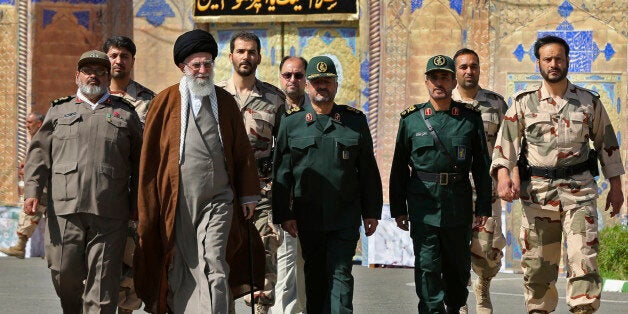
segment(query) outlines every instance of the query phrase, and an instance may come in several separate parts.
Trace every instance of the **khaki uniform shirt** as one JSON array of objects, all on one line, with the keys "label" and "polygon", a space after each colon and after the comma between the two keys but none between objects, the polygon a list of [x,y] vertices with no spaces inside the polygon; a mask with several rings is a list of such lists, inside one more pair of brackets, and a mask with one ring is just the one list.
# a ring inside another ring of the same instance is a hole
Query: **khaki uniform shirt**
[{"label": "khaki uniform shirt", "polygon": [[137,113],[142,124],[144,125],[146,117],[147,112],[149,108],[149,104],[155,96],[155,93],[151,90],[140,84],[135,81],[131,80],[126,88],[125,92],[115,92],[111,94],[118,96],[123,98],[129,102],[134,106]]},{"label": "khaki uniform shirt", "polygon": [[43,188],[50,178],[49,193],[55,215],[79,213],[88,213],[115,219],[128,219],[130,212],[137,209],[136,197],[139,161],[142,141],[142,128],[137,114],[129,103],[116,96],[111,96],[92,109],[91,105],[73,96],[54,101],[45,118],[41,128],[31,141],[25,166],[25,198],[41,198]]},{"label": "khaki uniform shirt", "polygon": [[[620,158],[618,141],[608,115],[597,94],[569,82],[566,93],[561,100],[557,101],[551,97],[545,86],[520,92],[514,96],[514,103],[508,110],[498,135],[492,159],[491,172],[494,176],[498,167],[505,167],[511,170],[516,164],[521,144],[521,140],[524,136],[528,142],[526,155],[530,166],[547,168],[572,166],[587,161],[591,141],[598,152],[603,176],[608,178],[624,174],[623,165]],[[597,186],[589,170],[565,179],[554,180],[533,176],[531,181],[522,181],[521,196],[523,204],[540,209],[557,210],[562,206],[562,210],[569,210],[597,198]]]}]

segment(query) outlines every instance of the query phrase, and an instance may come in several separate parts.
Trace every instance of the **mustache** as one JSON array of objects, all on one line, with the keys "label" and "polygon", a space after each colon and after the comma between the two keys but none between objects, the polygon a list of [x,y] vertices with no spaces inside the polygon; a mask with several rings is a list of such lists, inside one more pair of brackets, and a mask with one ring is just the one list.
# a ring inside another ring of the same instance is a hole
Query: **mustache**
[{"label": "mustache", "polygon": [[251,67],[252,67],[252,63],[251,63],[248,61],[243,61],[242,63],[241,61],[239,65],[247,65]]}]

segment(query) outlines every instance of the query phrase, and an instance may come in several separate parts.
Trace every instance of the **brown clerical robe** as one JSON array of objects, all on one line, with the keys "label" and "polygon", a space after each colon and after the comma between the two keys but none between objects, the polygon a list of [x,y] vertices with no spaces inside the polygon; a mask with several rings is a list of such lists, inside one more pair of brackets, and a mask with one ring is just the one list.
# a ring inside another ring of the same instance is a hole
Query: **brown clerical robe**
[{"label": "brown clerical robe", "polygon": [[[179,156],[181,125],[181,96],[178,83],[159,93],[151,103],[146,121],[140,166],[138,202],[138,229],[139,241],[134,258],[134,277],[137,294],[146,304],[146,311],[157,313],[165,313],[167,309],[166,299],[168,290],[167,273],[173,257],[174,239],[174,221],[178,203],[179,173]],[[253,225],[245,222],[238,197],[260,195],[259,180],[250,144],[245,131],[241,115],[233,97],[221,88],[216,87],[220,131],[230,183],[235,196],[233,219],[227,246],[227,260],[230,266],[229,282],[232,295],[237,298],[250,292],[249,250],[246,227],[248,227],[253,240],[254,290],[264,286],[264,249],[260,238]]]}]

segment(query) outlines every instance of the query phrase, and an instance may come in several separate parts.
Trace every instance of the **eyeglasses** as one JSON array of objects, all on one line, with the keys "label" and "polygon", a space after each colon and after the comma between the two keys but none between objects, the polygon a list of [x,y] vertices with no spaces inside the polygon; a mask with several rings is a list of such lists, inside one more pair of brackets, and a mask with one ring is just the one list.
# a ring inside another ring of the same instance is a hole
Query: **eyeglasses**
[{"label": "eyeglasses", "polygon": [[205,69],[212,69],[214,65],[214,61],[212,60],[207,60],[203,62],[195,62],[186,64],[187,66],[196,71],[201,69],[201,67],[205,67]]},{"label": "eyeglasses", "polygon": [[86,75],[90,75],[103,76],[109,72],[106,70],[101,70],[90,68],[81,68],[79,71],[84,74]]},{"label": "eyeglasses", "polygon": [[295,79],[299,80],[303,78],[304,76],[304,74],[299,72],[285,72],[287,73],[282,73],[281,75],[284,79],[288,80],[292,77],[294,76]]}]

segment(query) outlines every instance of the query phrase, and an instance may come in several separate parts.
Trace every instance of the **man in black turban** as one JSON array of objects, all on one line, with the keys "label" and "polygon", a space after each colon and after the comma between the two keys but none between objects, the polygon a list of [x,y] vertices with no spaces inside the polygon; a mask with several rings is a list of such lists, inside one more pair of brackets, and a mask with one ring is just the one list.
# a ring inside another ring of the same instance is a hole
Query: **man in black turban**
[{"label": "man in black turban", "polygon": [[146,305],[145,311],[160,313],[170,312],[177,313],[197,312],[228,313],[231,296],[237,298],[251,291],[249,281],[247,228],[253,236],[254,289],[262,288],[264,281],[264,249],[260,238],[253,226],[245,221],[251,217],[260,198],[259,180],[253,155],[238,106],[233,96],[213,83],[214,60],[217,53],[217,43],[210,34],[201,30],[194,30],[181,35],[175,42],[173,53],[175,63],[184,74],[179,83],[164,90],[153,99],[146,120],[140,167],[138,206],[138,234],[140,239],[134,261],[136,291]]}]

